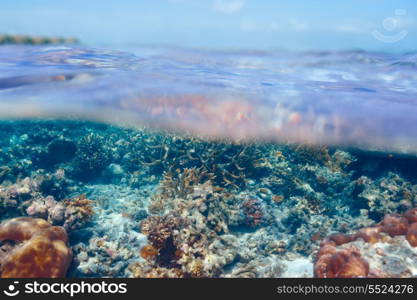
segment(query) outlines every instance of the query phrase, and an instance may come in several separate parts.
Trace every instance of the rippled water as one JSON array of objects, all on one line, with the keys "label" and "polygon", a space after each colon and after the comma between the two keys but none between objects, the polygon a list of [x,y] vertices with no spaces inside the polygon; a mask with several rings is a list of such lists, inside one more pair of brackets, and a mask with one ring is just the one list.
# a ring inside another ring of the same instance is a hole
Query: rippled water
[{"label": "rippled water", "polygon": [[290,141],[351,146],[371,150],[391,151],[416,154],[417,145],[417,55],[413,53],[400,55],[363,52],[305,52],[301,53],[281,52],[187,50],[170,48],[148,48],[136,49],[134,54],[104,50],[62,47],[1,46],[0,51],[0,119],[42,117],[81,118],[131,126],[146,126],[170,129],[176,131],[185,131],[216,138],[230,137],[236,139],[264,139],[278,141]]}]

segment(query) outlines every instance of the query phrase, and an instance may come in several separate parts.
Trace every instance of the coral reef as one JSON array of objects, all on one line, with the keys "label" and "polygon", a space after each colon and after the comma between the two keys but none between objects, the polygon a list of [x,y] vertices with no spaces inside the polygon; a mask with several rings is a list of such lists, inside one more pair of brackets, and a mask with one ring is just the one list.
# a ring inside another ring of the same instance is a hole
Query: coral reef
[{"label": "coral reef", "polygon": [[228,187],[235,188],[244,187],[249,179],[266,175],[268,170],[271,166],[266,163],[263,152],[268,145],[246,144],[229,142],[215,143],[194,137],[165,134],[147,134],[145,131],[130,138],[130,141],[125,141],[132,146],[129,155],[124,155],[123,164],[127,170],[137,170],[142,167],[148,169],[150,173],[156,176],[160,176],[164,172],[172,172],[178,170],[181,172],[186,169],[195,168],[201,169],[203,172],[213,174],[214,178],[214,184],[223,187]]},{"label": "coral reef", "polygon": [[354,192],[356,196],[356,202],[361,206],[369,210],[369,214],[373,219],[377,220],[389,213],[402,212],[417,205],[417,186],[410,183],[399,175],[392,172],[388,172],[387,176],[374,180],[366,176],[359,177],[355,182],[355,188]]},{"label": "coral reef", "polygon": [[72,230],[84,227],[86,223],[90,220],[93,214],[92,201],[86,198],[86,195],[83,195],[76,197],[64,200],[64,204],[66,207],[64,215],[65,222],[62,226],[68,230]]},{"label": "coral reef", "polygon": [[93,133],[90,133],[79,140],[76,155],[73,162],[74,166],[74,176],[83,180],[88,180],[99,175],[109,164],[111,159],[111,154],[105,145],[103,137]]},{"label": "coral reef", "polygon": [[65,277],[72,258],[72,250],[67,246],[68,240],[65,230],[61,227],[51,226],[51,224],[41,219],[21,217],[5,221],[0,226],[0,239],[3,243],[1,248],[0,269],[1,278],[15,278],[24,277],[28,278],[53,277]]},{"label": "coral reef", "polygon": [[32,202],[26,211],[29,216],[41,218],[48,220],[51,224],[63,226],[68,231],[70,231],[84,227],[90,220],[93,214],[92,201],[87,199],[85,195],[82,195],[77,197],[66,199],[60,202],[54,200],[53,196],[49,196],[45,198],[40,198]]},{"label": "coral reef", "polygon": [[355,249],[346,249],[336,252],[336,250],[330,247],[327,247],[331,249],[322,248],[318,255],[318,260],[315,265],[314,272],[316,277],[329,278],[343,278],[364,277],[368,276],[369,272],[369,264],[366,260],[362,258],[360,252]]},{"label": "coral reef", "polygon": [[[404,216],[387,214],[382,221],[373,227],[369,227],[361,229],[355,234],[350,235],[338,234],[331,235],[322,242],[320,250],[317,255],[314,270],[315,276],[328,278],[337,277],[391,277],[406,276],[413,273],[409,268],[414,269],[414,265],[409,265],[405,260],[401,264],[404,268],[401,273],[395,273],[394,270],[387,270],[387,268],[377,268],[377,266],[388,264],[394,264],[399,261],[394,258],[395,262],[390,261],[382,249],[385,247],[381,244],[387,244],[391,247],[394,245],[400,248],[409,249],[416,246],[416,208],[404,212]],[[365,248],[363,251],[369,252],[369,248],[374,248],[378,256],[371,256],[370,263],[361,255],[361,249]],[[414,254],[408,258],[414,257],[417,262],[417,250],[411,250]],[[357,240],[362,241],[361,248],[354,244]],[[385,260],[383,263],[378,262],[378,257],[383,256]],[[366,243],[370,244],[367,248],[362,245]],[[409,245],[404,245],[405,239]],[[339,250],[338,246],[344,246]]]},{"label": "coral reef", "polygon": [[36,173],[31,177],[27,177],[12,184],[4,184],[0,185],[0,198],[2,209],[0,209],[0,214],[4,214],[8,216],[13,216],[23,211],[36,199],[40,199],[45,196],[54,195],[61,198],[69,192],[68,185],[69,187],[69,182],[59,170],[54,174],[44,174],[41,172]]},{"label": "coral reef", "polygon": [[139,259],[141,253],[141,249],[148,243],[145,236],[138,232],[138,223],[148,216],[145,210],[146,200],[149,196],[149,190],[145,186],[142,190],[124,188],[117,185],[87,185],[85,191],[89,199],[92,200],[94,213],[89,223],[84,227],[79,230],[74,231],[71,235],[73,243],[72,247],[74,252],[74,262],[70,274],[74,277],[125,277],[132,276],[127,267]]},{"label": "coral reef", "polygon": [[[229,232],[234,227],[243,226],[249,228],[258,227],[264,221],[259,201],[252,198],[234,196],[221,188],[215,188],[210,180],[194,181],[185,195],[181,189],[177,189],[178,183],[170,184],[166,181],[173,179],[169,177],[162,181],[162,189],[158,202],[162,200],[164,209],[158,211],[161,215],[150,216],[141,222],[141,230],[146,236],[152,247],[158,253],[153,260],[149,259],[145,262],[133,264],[134,273],[152,277],[160,275],[164,277],[174,274],[180,274],[184,277],[219,277],[226,266],[233,264],[238,257],[248,257],[243,253],[239,254],[238,239]],[[184,176],[179,180],[188,180],[191,176]],[[178,186],[185,186],[183,182]]]},{"label": "coral reef", "polygon": [[256,227],[261,226],[264,222],[264,214],[260,200],[256,198],[252,198],[245,200],[242,204],[242,209],[244,216],[246,226],[247,225],[250,227]]},{"label": "coral reef", "polygon": [[417,201],[417,173],[406,166],[413,165],[417,159],[318,146],[231,141],[212,141],[193,136],[164,132],[153,132],[146,129],[128,129],[81,121],[0,121],[0,220],[29,215],[63,227],[68,232],[74,256],[68,275],[75,277],[253,277],[312,276],[335,277],[414,276],[416,267],[415,255],[417,240]]}]

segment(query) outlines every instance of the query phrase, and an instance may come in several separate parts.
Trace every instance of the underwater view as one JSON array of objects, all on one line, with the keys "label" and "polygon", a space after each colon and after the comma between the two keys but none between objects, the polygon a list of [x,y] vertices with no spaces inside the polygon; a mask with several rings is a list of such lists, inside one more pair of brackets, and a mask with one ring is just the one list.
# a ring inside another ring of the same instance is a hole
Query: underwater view
[{"label": "underwater view", "polygon": [[[17,0],[0,3],[0,278],[67,278],[81,282],[98,279],[152,278],[312,278],[417,278],[417,47],[415,3],[409,0],[389,1],[322,1],[323,11],[303,0],[296,5],[286,1],[217,0],[87,1]],[[2,291],[8,296],[17,294],[15,280]],[[177,292],[183,280],[176,280]]]},{"label": "underwater view", "polygon": [[1,277],[128,277],[143,278],[246,277],[417,277],[417,104],[416,99],[417,55],[398,56],[364,52],[310,52],[306,53],[197,51],[167,48],[140,48],[136,54],[71,46],[0,46],[0,80],[1,134],[0,138],[1,264]]}]

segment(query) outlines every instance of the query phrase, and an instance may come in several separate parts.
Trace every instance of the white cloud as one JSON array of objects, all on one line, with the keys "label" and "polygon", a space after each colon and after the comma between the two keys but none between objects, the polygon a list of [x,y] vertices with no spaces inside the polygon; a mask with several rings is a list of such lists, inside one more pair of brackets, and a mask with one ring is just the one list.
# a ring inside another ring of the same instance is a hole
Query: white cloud
[{"label": "white cloud", "polygon": [[214,0],[212,8],[213,8],[213,10],[219,13],[226,14],[233,14],[238,12],[243,8],[245,4],[245,0]]}]

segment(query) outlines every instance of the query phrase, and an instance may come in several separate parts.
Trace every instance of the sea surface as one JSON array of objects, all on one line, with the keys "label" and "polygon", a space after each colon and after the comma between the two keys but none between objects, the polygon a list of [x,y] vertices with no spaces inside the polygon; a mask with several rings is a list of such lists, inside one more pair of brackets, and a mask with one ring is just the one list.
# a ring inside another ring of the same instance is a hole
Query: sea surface
[{"label": "sea surface", "polygon": [[[63,274],[70,277],[405,277],[417,276],[417,189],[417,53],[394,54],[359,51],[302,52],[230,50],[222,51],[156,47],[134,48],[131,53],[82,47],[0,45],[0,219],[5,222],[13,218],[27,217],[43,219],[55,226],[62,226],[68,236],[69,265],[62,266]],[[15,240],[11,245],[1,234],[1,260],[14,255],[18,244],[32,241]],[[4,263],[0,261],[0,275],[8,274]]]}]

